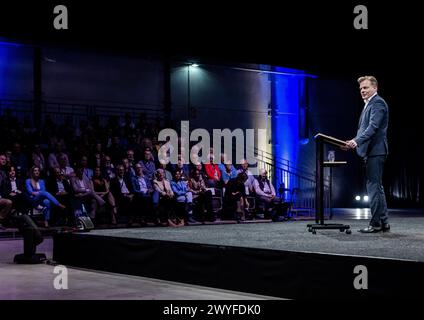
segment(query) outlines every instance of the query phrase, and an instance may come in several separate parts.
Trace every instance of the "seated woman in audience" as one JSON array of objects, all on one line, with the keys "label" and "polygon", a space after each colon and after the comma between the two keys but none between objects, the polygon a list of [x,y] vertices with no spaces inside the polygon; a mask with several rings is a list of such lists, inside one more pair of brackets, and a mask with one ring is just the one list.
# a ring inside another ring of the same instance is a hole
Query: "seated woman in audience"
[{"label": "seated woman in audience", "polygon": [[109,187],[109,183],[102,175],[100,167],[95,167],[92,180],[95,193],[103,199],[108,205],[111,209],[111,223],[115,226],[117,223],[117,210],[115,200],[113,195],[110,191]]},{"label": "seated woman in audience", "polygon": [[26,180],[26,188],[27,198],[34,207],[43,206],[44,225],[47,229],[49,227],[49,223],[51,210],[51,204],[63,209],[67,208],[62,204],[52,195],[48,192],[46,190],[45,184],[44,180],[40,179],[40,170],[37,166],[33,166],[30,170],[30,178]]},{"label": "seated woman in audience", "polygon": [[234,216],[236,220],[245,220],[245,210],[247,210],[249,206],[246,195],[245,190],[245,182],[247,179],[247,175],[243,173],[238,173],[237,177],[229,180],[226,186],[224,197],[224,211],[227,217],[233,218]]}]

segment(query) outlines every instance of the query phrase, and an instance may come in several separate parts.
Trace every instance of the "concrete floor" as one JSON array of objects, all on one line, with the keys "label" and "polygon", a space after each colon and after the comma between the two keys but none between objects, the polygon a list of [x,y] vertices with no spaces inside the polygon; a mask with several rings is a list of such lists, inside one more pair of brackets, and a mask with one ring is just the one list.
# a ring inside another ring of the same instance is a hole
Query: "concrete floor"
[{"label": "concrete floor", "polygon": [[[22,240],[0,240],[0,300],[134,300],[254,300],[273,299],[277,298],[223,290],[139,277],[85,270],[73,268],[68,268],[68,289],[58,290],[54,288],[54,280],[58,275],[54,273],[54,265],[47,264],[31,265],[18,265],[13,263],[14,254],[22,252]],[[45,253],[49,260],[52,256],[52,239],[46,239],[38,248],[37,252]]]}]

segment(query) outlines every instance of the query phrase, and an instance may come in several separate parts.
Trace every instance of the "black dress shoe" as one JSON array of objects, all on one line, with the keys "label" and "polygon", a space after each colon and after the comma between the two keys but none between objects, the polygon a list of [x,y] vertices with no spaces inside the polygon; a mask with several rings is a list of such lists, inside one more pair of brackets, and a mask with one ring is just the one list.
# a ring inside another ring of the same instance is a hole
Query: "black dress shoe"
[{"label": "black dress shoe", "polygon": [[375,233],[380,232],[384,229],[371,226],[369,226],[363,229],[360,229],[359,232],[364,233]]},{"label": "black dress shoe", "polygon": [[387,223],[383,224],[382,225],[382,230],[383,232],[387,232],[390,231],[390,225]]}]

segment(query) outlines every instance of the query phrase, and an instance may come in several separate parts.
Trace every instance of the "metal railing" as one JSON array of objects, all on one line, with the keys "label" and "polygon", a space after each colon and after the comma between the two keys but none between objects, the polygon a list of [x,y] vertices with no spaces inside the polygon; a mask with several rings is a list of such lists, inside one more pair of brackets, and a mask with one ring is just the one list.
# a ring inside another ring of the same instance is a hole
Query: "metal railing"
[{"label": "metal railing", "polygon": [[[316,185],[314,172],[308,172],[291,166],[289,160],[275,158],[269,153],[265,151],[257,149],[255,152],[258,168],[263,168],[267,170],[276,189],[284,199],[292,204],[292,211],[302,212],[306,212],[310,215],[315,213],[316,206],[315,199],[315,191]],[[330,183],[329,179],[324,179],[324,213],[328,215],[330,210]]]},{"label": "metal railing", "polygon": [[[114,116],[119,118],[124,117],[128,112],[134,119],[143,113],[146,121],[151,121],[162,120],[164,113],[163,106],[159,106],[142,104],[136,106],[134,105],[117,104],[105,105],[90,104],[70,103],[42,101],[41,106],[41,116],[49,115],[55,123],[62,123],[67,116],[72,116],[73,123],[78,124],[82,120],[86,120],[93,116],[97,116],[101,125],[105,125],[110,117]],[[26,116],[32,117],[34,112],[34,102],[31,100],[20,100],[0,99],[0,115],[8,114],[17,117],[20,121]]]}]

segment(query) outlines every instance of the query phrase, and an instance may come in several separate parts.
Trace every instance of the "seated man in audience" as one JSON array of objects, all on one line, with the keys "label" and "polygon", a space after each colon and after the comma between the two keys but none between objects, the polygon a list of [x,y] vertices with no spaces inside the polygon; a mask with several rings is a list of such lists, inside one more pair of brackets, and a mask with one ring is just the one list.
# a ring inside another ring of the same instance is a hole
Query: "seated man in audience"
[{"label": "seated man in audience", "polygon": [[5,228],[11,211],[12,209],[12,201],[8,199],[3,198],[1,194],[0,197],[0,230]]},{"label": "seated man in audience", "polygon": [[102,162],[101,169],[103,177],[108,181],[112,181],[110,180],[116,177],[115,171],[115,168],[111,161],[111,157],[107,155],[106,154]]},{"label": "seated man in audience", "polygon": [[129,227],[133,225],[134,219],[136,218],[136,214],[134,206],[134,195],[132,187],[132,183],[130,177],[125,175],[125,169],[123,165],[118,165],[116,168],[116,177],[111,180],[110,185],[110,189],[115,199],[120,215],[126,213],[129,218],[127,224]]},{"label": "seated man in audience", "polygon": [[10,166],[8,169],[8,177],[3,180],[0,187],[1,189],[1,194],[3,198],[11,200],[13,204],[13,209],[15,209],[21,213],[26,213],[29,204],[27,202],[24,195],[25,193],[25,184],[23,180],[16,177],[16,171],[14,166]]},{"label": "seated man in audience", "polygon": [[225,170],[225,163],[227,163],[227,155],[225,153],[221,153],[221,160],[219,164],[218,163],[218,167],[221,172]]},{"label": "seated man in audience", "polygon": [[181,220],[177,220],[177,217],[173,213],[173,206],[175,198],[170,182],[164,178],[164,171],[161,169],[157,169],[155,174],[155,178],[153,182],[154,189],[158,192],[160,198],[154,198],[153,202],[156,209],[157,215],[163,223],[165,219],[168,221],[169,225],[175,227],[184,225],[184,222]]},{"label": "seated man in audience", "polygon": [[69,160],[67,154],[62,151],[64,151],[64,147],[62,142],[56,142],[54,145],[54,149],[48,156],[47,164],[48,164],[49,169],[51,169],[55,167],[60,166],[62,167],[60,164],[59,157],[63,157],[64,159],[64,163],[63,167],[64,167],[69,166]]},{"label": "seated man in audience", "polygon": [[168,165],[166,164],[165,160],[161,159],[160,158],[158,168],[163,170],[164,172],[164,178],[169,181],[173,181],[171,180],[173,179],[171,171],[167,170]]},{"label": "seated man in audience", "polygon": [[126,159],[128,159],[128,163],[129,167],[133,174],[135,174],[135,166],[136,162],[135,159],[135,155],[134,150],[130,149],[129,148],[126,152]]},{"label": "seated man in audience", "polygon": [[75,172],[75,176],[71,178],[71,183],[73,190],[75,199],[78,200],[76,206],[77,207],[84,206],[89,208],[89,214],[90,218],[95,219],[96,215],[97,208],[105,205],[105,201],[94,192],[94,188],[92,183],[84,173],[84,168],[78,167]]},{"label": "seated man in audience", "polygon": [[7,162],[7,158],[5,154],[1,153],[0,156],[0,184],[1,184],[3,180],[7,178],[8,174],[7,175],[8,167]]},{"label": "seated man in audience", "polygon": [[239,173],[244,173],[247,175],[247,179],[245,183],[246,189],[246,193],[249,194],[252,192],[253,192],[253,184],[255,180],[255,178],[253,174],[248,168],[248,163],[246,159],[242,159],[240,165],[240,169],[236,172]]},{"label": "seated man in audience", "polygon": [[75,173],[73,168],[69,166],[67,156],[64,154],[60,154],[56,157],[58,157],[58,161],[61,174],[69,181],[71,180],[71,178],[75,176]]},{"label": "seated man in audience", "polygon": [[190,169],[188,164],[184,164],[184,159],[183,159],[181,154],[179,154],[177,164],[175,164],[171,165],[172,171],[174,174],[176,170],[180,171],[181,179],[185,180],[183,181],[188,181],[189,179],[190,173]]},{"label": "seated man in audience", "polygon": [[86,156],[82,156],[80,160],[80,165],[83,170],[83,174],[90,180],[92,179],[93,175],[93,169],[89,168],[88,165],[88,157]]},{"label": "seated man in audience", "polygon": [[154,197],[157,203],[158,196],[158,192],[153,189],[153,186],[151,181],[143,175],[142,167],[138,162],[135,166],[135,174],[132,178],[132,186],[134,194],[134,200],[135,206],[140,213],[142,221],[143,223],[147,219],[149,215],[157,225],[161,224],[160,218],[155,215],[151,217],[153,213],[152,203]]},{"label": "seated man in audience", "polygon": [[27,153],[22,152],[21,144],[17,142],[16,141],[13,145],[13,149],[11,157],[11,163],[15,165],[17,169],[21,172],[26,173],[28,169],[28,158],[26,154]]},{"label": "seated man in audience", "polygon": [[223,187],[225,187],[229,180],[237,177],[237,172],[231,162],[226,162],[228,163],[225,163],[222,170],[221,171],[221,179]]},{"label": "seated man in audience", "polygon": [[209,187],[220,187],[221,173],[218,166],[214,161],[214,155],[210,153],[209,159],[210,163],[206,163],[204,166],[205,171],[207,180],[205,182],[208,188]]},{"label": "seated man in audience", "polygon": [[69,182],[60,171],[60,168],[57,167],[52,170],[53,172],[47,181],[47,190],[58,199],[58,201],[66,206],[64,220],[64,224],[73,225],[75,221],[75,218],[72,209],[72,201],[71,203],[73,193],[72,188]]},{"label": "seated man in audience", "polygon": [[150,148],[146,148],[144,152],[144,156],[143,160],[139,161],[139,163],[142,167],[143,173],[148,179],[153,180],[156,169],[154,159]]},{"label": "seated man in audience", "polygon": [[131,166],[131,165],[128,159],[127,158],[123,158],[121,162],[121,163],[124,168],[124,176],[126,176],[130,181],[132,178],[135,174],[135,168]]},{"label": "seated man in audience", "polygon": [[[195,205],[200,218],[204,221],[204,220],[215,221],[215,216],[213,212],[212,205],[212,192],[206,188],[206,185],[201,174],[200,170],[194,168],[189,184],[190,189],[193,195],[193,202]],[[205,218],[205,209],[207,213]]]},{"label": "seated man in audience", "polygon": [[269,180],[267,176],[267,171],[264,169],[260,169],[260,175],[254,182],[254,189],[256,197],[257,207],[263,208],[265,217],[266,218],[272,217],[273,221],[283,221],[283,218],[278,216],[279,210],[281,207],[281,203],[280,199],[276,195],[275,188]]},{"label": "seated man in audience", "polygon": [[193,200],[192,193],[189,189],[188,182],[183,180],[181,173],[178,169],[174,174],[174,178],[172,182],[171,181],[171,186],[172,190],[176,197],[177,203],[184,204],[183,209],[184,210],[179,217],[180,219],[185,220],[187,224],[196,223],[198,222],[193,218]]}]

